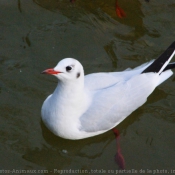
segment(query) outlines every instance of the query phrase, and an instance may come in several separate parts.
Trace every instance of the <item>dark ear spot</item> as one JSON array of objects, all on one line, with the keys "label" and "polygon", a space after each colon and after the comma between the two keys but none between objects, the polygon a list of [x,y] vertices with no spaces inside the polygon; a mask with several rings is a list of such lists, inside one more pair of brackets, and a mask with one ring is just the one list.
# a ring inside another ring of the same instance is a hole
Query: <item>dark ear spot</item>
[{"label": "dark ear spot", "polygon": [[80,73],[78,72],[76,77],[79,78],[80,77]]}]

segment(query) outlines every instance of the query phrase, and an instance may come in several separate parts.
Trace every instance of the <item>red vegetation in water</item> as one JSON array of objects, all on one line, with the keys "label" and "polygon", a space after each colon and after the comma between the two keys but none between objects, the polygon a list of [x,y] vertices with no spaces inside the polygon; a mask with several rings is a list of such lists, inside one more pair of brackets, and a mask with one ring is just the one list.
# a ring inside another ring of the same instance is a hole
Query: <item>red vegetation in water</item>
[{"label": "red vegetation in water", "polygon": [[[126,17],[126,13],[125,12],[118,4],[118,0],[116,0],[116,13],[119,18],[121,18]],[[72,3],[76,1],[74,0],[70,0],[71,3],[72,1]],[[144,1],[148,2],[151,0],[146,0]]]},{"label": "red vegetation in water", "polygon": [[121,18],[126,17],[126,13],[124,11],[118,4],[118,0],[116,0],[116,12],[117,16]]}]

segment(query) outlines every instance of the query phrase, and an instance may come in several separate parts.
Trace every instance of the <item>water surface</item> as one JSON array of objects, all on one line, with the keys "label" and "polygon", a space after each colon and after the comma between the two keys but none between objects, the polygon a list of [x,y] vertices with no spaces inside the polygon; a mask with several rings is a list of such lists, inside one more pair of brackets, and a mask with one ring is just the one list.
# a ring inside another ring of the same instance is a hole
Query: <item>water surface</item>
[{"label": "water surface", "polygon": [[[79,60],[83,64],[86,74],[94,72],[118,71],[137,66],[159,56],[175,39],[175,24],[174,20],[175,12],[175,3],[173,0],[165,1],[161,0],[157,1],[151,0],[149,3],[141,0],[129,1],[125,0],[119,1],[121,7],[125,10],[127,17],[123,19],[117,17],[115,11],[115,1],[99,0],[78,0],[74,3],[71,3],[67,0],[30,0],[26,1],[22,0],[0,0],[0,26],[1,30],[0,35],[0,119],[0,170],[47,170],[38,174],[58,174],[57,170],[87,170],[94,174],[104,174],[102,170],[109,171],[112,175],[119,169],[114,160],[116,145],[115,138],[111,131],[99,136],[78,141],[70,141],[56,137],[49,132],[43,125],[41,121],[40,110],[43,102],[48,95],[52,93],[58,81],[54,77],[41,75],[40,73],[47,68],[54,67],[58,61],[66,57],[73,57]],[[138,175],[140,170],[146,171],[167,170],[170,174],[174,168],[175,146],[175,89],[174,75],[172,77],[156,89],[152,95],[148,98],[148,102],[132,114],[117,127],[121,134],[120,140],[123,156],[124,156],[127,170],[134,169]]]}]

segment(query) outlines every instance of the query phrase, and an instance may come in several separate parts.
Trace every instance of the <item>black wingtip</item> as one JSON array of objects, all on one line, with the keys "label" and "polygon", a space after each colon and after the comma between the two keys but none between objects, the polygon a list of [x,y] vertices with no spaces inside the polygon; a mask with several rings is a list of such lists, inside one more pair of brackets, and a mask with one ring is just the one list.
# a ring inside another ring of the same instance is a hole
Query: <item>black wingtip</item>
[{"label": "black wingtip", "polygon": [[168,60],[175,50],[175,40],[165,51],[165,52],[156,59],[150,66],[145,69],[142,73],[154,72],[158,73],[167,60]]},{"label": "black wingtip", "polygon": [[175,62],[171,63],[169,63],[165,68],[163,71],[169,70],[170,69],[174,69],[175,67]]}]

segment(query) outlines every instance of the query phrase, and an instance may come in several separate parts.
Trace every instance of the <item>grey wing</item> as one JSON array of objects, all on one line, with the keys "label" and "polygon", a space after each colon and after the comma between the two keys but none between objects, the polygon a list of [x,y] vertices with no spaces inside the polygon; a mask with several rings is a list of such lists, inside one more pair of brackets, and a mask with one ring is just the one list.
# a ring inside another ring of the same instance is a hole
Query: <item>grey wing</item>
[{"label": "grey wing", "polygon": [[149,74],[142,74],[138,75],[131,79],[130,80],[117,83],[110,87],[109,88],[97,90],[93,96],[92,102],[87,111],[80,117],[81,129],[87,132],[94,132],[99,131],[108,130],[112,128],[118,124],[123,120],[130,114],[139,107],[143,104],[144,104],[147,99],[147,98],[152,92],[154,90],[158,83],[157,82],[156,76],[153,72]]},{"label": "grey wing", "polygon": [[106,88],[115,84],[122,81],[126,81],[132,77],[139,74],[153,62],[155,60],[153,60],[149,62],[141,65],[133,69],[126,69],[125,71],[119,72],[101,73],[95,73],[89,74],[85,76],[85,86],[90,90],[97,90],[102,88]]}]

